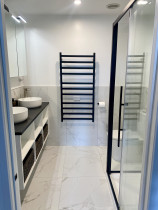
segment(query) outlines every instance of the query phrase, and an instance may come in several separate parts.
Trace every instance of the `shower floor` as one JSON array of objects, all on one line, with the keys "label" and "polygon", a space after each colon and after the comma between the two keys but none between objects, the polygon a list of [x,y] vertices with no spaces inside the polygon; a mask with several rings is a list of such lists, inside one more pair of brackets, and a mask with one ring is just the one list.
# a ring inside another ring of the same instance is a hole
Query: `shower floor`
[{"label": "shower floor", "polygon": [[[137,209],[139,201],[140,182],[141,177],[141,173],[127,173],[123,175],[122,181],[122,185],[121,192],[123,197],[126,202],[126,203],[122,204],[124,205],[124,209],[128,209],[126,208],[133,210]],[[111,178],[116,195],[118,200],[120,200],[119,193],[120,178],[120,174],[118,173],[114,173],[116,174],[111,174]],[[134,192],[136,193],[133,193]]]},{"label": "shower floor", "polygon": [[106,173],[106,147],[92,146],[94,147],[82,147],[60,146],[59,147],[53,146],[47,146],[44,151],[41,158],[28,190],[26,195],[22,204],[22,210],[38,209],[39,210],[105,210],[116,210],[116,208]]}]

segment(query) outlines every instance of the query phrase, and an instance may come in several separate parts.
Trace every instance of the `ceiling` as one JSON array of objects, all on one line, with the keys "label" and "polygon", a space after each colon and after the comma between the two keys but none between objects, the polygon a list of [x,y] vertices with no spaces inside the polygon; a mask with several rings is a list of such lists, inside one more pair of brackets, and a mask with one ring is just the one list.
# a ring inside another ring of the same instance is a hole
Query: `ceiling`
[{"label": "ceiling", "polygon": [[[118,15],[124,8],[127,4],[128,4],[129,0],[82,0],[82,4],[77,6],[78,5],[74,5],[73,0],[5,0],[5,4],[8,6],[12,13],[14,12],[18,15],[35,14],[53,14],[72,15],[72,14],[76,15],[105,14]],[[119,3],[120,7],[116,9],[108,9],[107,10],[106,5],[110,3]]]}]

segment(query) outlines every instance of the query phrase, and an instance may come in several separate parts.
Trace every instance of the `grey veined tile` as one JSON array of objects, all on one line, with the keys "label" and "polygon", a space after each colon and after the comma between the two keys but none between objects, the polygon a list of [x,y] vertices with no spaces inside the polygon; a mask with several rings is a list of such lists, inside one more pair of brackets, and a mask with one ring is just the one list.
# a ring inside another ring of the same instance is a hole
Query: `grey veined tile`
[{"label": "grey veined tile", "polygon": [[50,178],[61,178],[63,173],[63,169],[65,156],[65,152],[63,147],[60,149],[56,149],[59,147],[46,147],[45,151],[44,151],[37,168],[35,173],[34,176],[36,178],[41,178],[45,177]]},{"label": "grey veined tile", "polygon": [[100,156],[98,150],[96,150],[92,147],[90,147],[91,149],[89,150],[83,147],[81,147],[78,149],[74,147],[75,148],[71,147],[73,148],[69,148],[69,152],[66,153],[64,168],[63,173],[63,177],[105,177],[105,173],[102,166]]},{"label": "grey veined tile", "polygon": [[98,147],[96,146],[67,146],[66,149],[66,153],[64,154],[68,155],[72,156],[72,157],[77,155],[80,156],[86,156],[93,155],[97,155],[99,154]]},{"label": "grey veined tile", "polygon": [[67,145],[70,146],[96,146],[98,145],[97,138],[97,123],[89,122],[85,121],[83,122],[73,121],[69,121],[71,122],[67,122]]},{"label": "grey veined tile", "polygon": [[61,183],[62,180],[58,178],[58,179],[39,178],[34,178],[33,181],[32,181],[24,200],[22,204],[22,210],[31,210],[29,209],[38,210],[58,210],[59,200],[60,199]]},{"label": "grey veined tile", "polygon": [[115,208],[112,197],[111,196],[110,191],[107,185],[108,185],[107,180],[104,178],[65,178],[62,183],[60,200],[59,207],[60,210],[89,210],[115,210]]}]

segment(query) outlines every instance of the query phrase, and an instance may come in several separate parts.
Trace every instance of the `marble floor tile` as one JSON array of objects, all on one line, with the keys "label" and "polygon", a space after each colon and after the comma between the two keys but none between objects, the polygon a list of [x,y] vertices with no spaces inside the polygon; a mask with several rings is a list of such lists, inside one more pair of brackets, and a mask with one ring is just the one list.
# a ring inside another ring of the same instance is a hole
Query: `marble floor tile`
[{"label": "marble floor tile", "polygon": [[85,122],[84,122],[71,121],[67,122],[67,146],[96,146],[98,145],[97,136],[97,123],[94,123],[85,121]]},{"label": "marble floor tile", "polygon": [[61,178],[63,173],[64,162],[65,156],[65,148],[63,147],[55,147],[51,146],[53,147],[46,147],[41,158],[35,173],[34,176],[36,178],[48,177],[49,178]]},{"label": "marble floor tile", "polygon": [[73,156],[80,155],[82,156],[85,155],[83,156],[88,155],[97,155],[99,154],[98,147],[96,146],[67,146],[66,149],[66,155],[70,155]]},{"label": "marble floor tile", "polygon": [[98,142],[98,146],[106,146],[107,144],[107,138],[106,137],[102,138],[104,137],[98,137],[97,142]]},{"label": "marble floor tile", "polygon": [[102,159],[105,155],[106,151],[106,147],[98,147],[94,146],[88,147],[60,146],[46,146],[36,170],[36,171],[23,202],[22,206],[22,210],[31,210],[29,209],[38,210],[116,210],[109,183],[107,177],[106,173],[103,169]]},{"label": "marble floor tile", "polygon": [[120,162],[119,161],[115,161],[112,157],[111,168],[113,171],[117,171],[120,170]]},{"label": "marble floor tile", "polygon": [[98,149],[101,161],[102,166],[105,174],[106,174],[107,166],[107,147],[105,146],[102,146],[98,147]]},{"label": "marble floor tile", "polygon": [[66,153],[64,166],[63,177],[104,177],[105,175],[101,162],[100,156],[97,149],[94,148],[96,147],[87,147],[83,148],[79,147],[79,149],[74,147],[74,148],[69,147],[69,153]]},{"label": "marble floor tile", "polygon": [[66,146],[67,145],[68,146],[72,146],[70,145],[75,146],[97,146],[98,145],[98,141],[95,137],[95,139],[89,139],[91,138],[87,139],[80,138],[80,139],[77,137],[78,138],[74,137],[69,138],[70,134],[71,136],[70,132],[67,136]]},{"label": "marble floor tile", "polygon": [[101,146],[97,147],[99,152],[100,156],[107,155],[107,146]]},{"label": "marble floor tile", "polygon": [[104,173],[106,174],[107,168],[107,155],[103,155],[101,158],[101,162],[103,169]]},{"label": "marble floor tile", "polygon": [[139,201],[140,184],[141,182],[141,173],[123,173],[121,176],[121,188],[120,198],[123,202],[122,203],[124,204],[124,208],[131,207],[135,208],[138,207]]},{"label": "marble floor tile", "polygon": [[49,155],[53,156],[56,155],[60,155],[58,154],[63,155],[67,154],[66,153],[66,149],[67,150],[65,146],[46,146],[44,150],[44,153],[48,153],[46,154],[51,153]]},{"label": "marble floor tile", "polygon": [[59,201],[60,197],[61,186],[62,180],[60,179],[56,179],[40,178],[34,178],[29,187],[28,191],[22,204],[22,210],[58,210]]},{"label": "marble floor tile", "polygon": [[[133,163],[123,162],[123,170],[132,171],[141,171],[142,169],[142,164],[140,163]],[[112,170],[117,171],[115,170],[120,170],[121,164],[121,163],[113,159],[112,160],[112,167],[111,165]]]},{"label": "marble floor tile", "polygon": [[115,210],[115,208],[112,197],[111,196],[107,181],[105,178],[87,178],[83,177],[85,178],[67,178],[63,179],[61,190],[61,195],[60,199],[59,208],[61,210],[90,210]]},{"label": "marble floor tile", "polygon": [[113,185],[117,198],[119,197],[119,187],[120,177],[120,173],[117,173],[109,175],[111,176],[111,180],[113,184]]}]

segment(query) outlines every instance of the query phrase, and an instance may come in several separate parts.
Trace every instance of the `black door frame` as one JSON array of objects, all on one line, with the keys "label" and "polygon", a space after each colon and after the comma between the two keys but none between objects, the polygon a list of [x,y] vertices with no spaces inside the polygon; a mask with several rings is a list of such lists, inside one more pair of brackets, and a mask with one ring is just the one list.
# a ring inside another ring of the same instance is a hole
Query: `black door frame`
[{"label": "black door frame", "polygon": [[113,126],[113,121],[114,107],[114,103],[115,85],[116,68],[117,54],[117,48],[118,30],[118,25],[119,21],[123,18],[126,13],[132,8],[134,4],[137,0],[131,0],[125,8],[122,13],[121,13],[113,24],[113,29],[112,42],[112,46],[111,65],[111,72],[110,81],[109,100],[109,107],[108,126],[108,141],[107,160],[107,173],[111,188],[114,198],[118,210],[120,209],[119,202],[116,196],[115,192],[111,179],[110,175],[113,173],[120,173],[120,171],[112,171],[111,168],[112,149],[112,144]]}]

